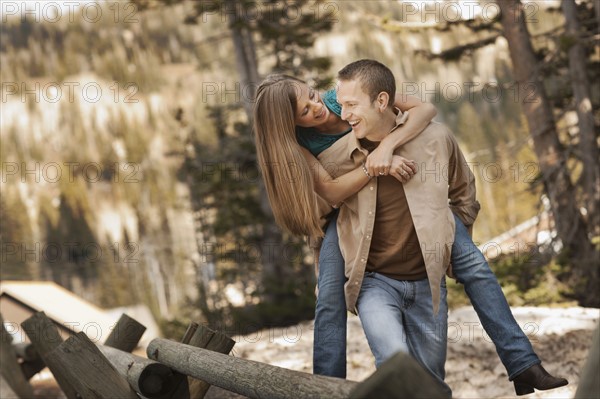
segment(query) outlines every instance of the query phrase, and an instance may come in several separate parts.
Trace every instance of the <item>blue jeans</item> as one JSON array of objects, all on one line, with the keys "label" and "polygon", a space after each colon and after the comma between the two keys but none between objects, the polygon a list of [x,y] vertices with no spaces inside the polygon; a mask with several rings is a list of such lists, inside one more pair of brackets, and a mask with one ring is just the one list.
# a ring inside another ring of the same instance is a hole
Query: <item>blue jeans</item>
[{"label": "blue jeans", "polygon": [[[465,290],[482,323],[483,327],[492,340],[499,356],[507,371],[510,380],[532,365],[541,363],[534,351],[527,337],[516,323],[496,278],[482,254],[474,244],[463,223],[455,216],[456,230],[451,259],[454,274],[457,280],[464,285]],[[315,319],[314,362],[314,373],[345,378],[346,372],[346,318],[347,314],[343,290],[345,281],[344,270],[344,261],[339,248],[335,217],[328,225],[320,257],[319,290]]]},{"label": "blue jeans", "polygon": [[475,245],[461,220],[455,215],[456,227],[451,259],[453,273],[458,281],[462,284],[486,332],[490,337],[495,345],[498,354],[508,373],[509,379],[512,380],[523,371],[533,365],[542,363],[534,351],[529,340],[517,323],[512,314],[509,306],[498,282],[483,255]]},{"label": "blue jeans", "polygon": [[433,315],[432,298],[428,279],[412,281],[392,279],[376,272],[366,272],[357,301],[358,314],[370,347],[375,359],[377,367],[398,352],[410,353],[424,369],[428,371],[442,386],[451,397],[451,391],[448,385],[444,383],[448,324],[445,280],[442,279],[439,314]]},{"label": "blue jeans", "polygon": [[333,377],[346,378],[346,345],[347,315],[344,291],[344,285],[346,280],[344,260],[340,251],[336,224],[337,220],[337,210],[330,219],[321,248],[319,260],[318,292],[315,315],[314,330],[313,363],[313,373]]}]

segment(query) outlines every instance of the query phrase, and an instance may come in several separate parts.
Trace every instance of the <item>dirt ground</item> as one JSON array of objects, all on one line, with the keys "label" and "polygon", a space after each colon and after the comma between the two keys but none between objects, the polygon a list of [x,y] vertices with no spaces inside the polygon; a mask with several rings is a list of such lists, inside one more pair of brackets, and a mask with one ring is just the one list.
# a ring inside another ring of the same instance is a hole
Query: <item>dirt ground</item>
[{"label": "dirt ground", "polygon": [[[538,391],[523,398],[573,398],[579,381],[579,375],[586,360],[594,329],[598,323],[600,310],[578,308],[531,308],[512,308],[516,320],[529,337],[536,352],[549,372],[569,379],[569,386],[549,391]],[[472,308],[466,307],[450,311],[446,373],[446,381],[453,390],[453,396],[457,398],[504,398],[515,397],[513,385],[508,381],[506,371],[497,356],[493,345],[483,331]],[[306,322],[294,326],[265,330],[243,336],[234,336],[236,343],[233,352],[234,356],[267,363],[299,371],[312,372],[313,322]],[[373,359],[357,316],[350,316],[348,324],[348,380],[362,381],[375,371]],[[33,380],[37,398],[57,398],[56,386],[47,380]],[[206,397],[212,399],[234,399],[242,396],[212,386]]]},{"label": "dirt ground", "polygon": [[[579,374],[585,362],[592,338],[593,330],[598,322],[600,310],[578,308],[528,308],[512,308],[518,323],[529,337],[536,352],[549,372],[569,379],[569,386],[549,391],[538,391],[523,398],[573,398],[579,381]],[[446,381],[453,390],[453,396],[457,398],[497,398],[516,397],[513,384],[509,382],[506,371],[501,363],[489,338],[483,331],[471,306],[450,311],[449,319],[448,347],[446,369]],[[305,372],[312,372],[313,322],[308,322],[282,329],[265,330],[251,335],[235,337],[237,342],[233,352],[235,356],[250,359]],[[358,317],[350,315],[348,325],[348,380],[362,381],[375,371],[373,356],[370,351]],[[212,387],[208,397],[215,399],[241,397]]]}]

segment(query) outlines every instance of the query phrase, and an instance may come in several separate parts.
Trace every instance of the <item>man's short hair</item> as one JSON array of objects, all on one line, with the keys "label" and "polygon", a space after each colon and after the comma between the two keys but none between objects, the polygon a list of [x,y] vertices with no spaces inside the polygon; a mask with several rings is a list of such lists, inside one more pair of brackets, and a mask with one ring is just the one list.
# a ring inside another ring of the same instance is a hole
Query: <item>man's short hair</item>
[{"label": "man's short hair", "polygon": [[363,59],[351,63],[347,65],[338,72],[338,79],[343,81],[354,80],[359,80],[362,90],[366,92],[370,97],[371,102],[375,101],[380,92],[387,92],[389,96],[388,106],[394,103],[396,88],[395,79],[391,70],[383,64],[377,61],[369,59]]}]

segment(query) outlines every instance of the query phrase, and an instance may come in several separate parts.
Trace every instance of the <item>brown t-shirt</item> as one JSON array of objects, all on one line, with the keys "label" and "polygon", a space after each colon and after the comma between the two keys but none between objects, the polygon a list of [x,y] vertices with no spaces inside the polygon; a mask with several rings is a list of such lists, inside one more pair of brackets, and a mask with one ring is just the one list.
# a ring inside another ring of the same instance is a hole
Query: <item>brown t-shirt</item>
[{"label": "brown t-shirt", "polygon": [[[366,266],[366,270],[376,272],[398,280],[417,280],[427,278],[425,264],[402,183],[392,176],[377,176],[378,182],[376,212],[369,255]],[[372,142],[366,139],[360,139],[362,147],[371,152],[378,146],[380,142]]]}]

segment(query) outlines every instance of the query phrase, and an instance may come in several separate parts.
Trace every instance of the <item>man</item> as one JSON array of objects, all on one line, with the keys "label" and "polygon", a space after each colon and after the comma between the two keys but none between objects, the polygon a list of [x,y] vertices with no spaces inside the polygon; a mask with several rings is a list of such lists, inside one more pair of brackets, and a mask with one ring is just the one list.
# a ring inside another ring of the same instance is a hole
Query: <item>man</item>
[{"label": "man", "polygon": [[[378,366],[397,351],[409,352],[451,393],[444,381],[444,367],[446,355],[447,315],[445,276],[454,239],[454,217],[448,203],[449,197],[451,207],[469,225],[473,222],[480,207],[475,198],[474,179],[452,135],[443,125],[432,123],[416,138],[395,153],[417,162],[419,173],[404,185],[388,174],[372,178],[364,189],[344,202],[338,217],[338,229],[342,253],[346,262],[346,302],[349,310],[358,314]],[[363,60],[351,64],[340,71],[337,98],[342,107],[342,118],[352,125],[353,131],[319,156],[321,163],[335,162],[338,167],[335,174],[340,175],[362,164],[369,152],[375,149],[380,141],[403,122],[405,116],[389,105],[395,93],[395,81],[390,69],[375,61]],[[368,84],[375,88],[376,93],[369,89]]]},{"label": "man", "polygon": [[[536,388],[544,390],[566,385],[566,379],[553,377],[544,370],[527,337],[516,323],[496,278],[467,231],[474,222],[480,207],[475,198],[475,180],[451,132],[441,124],[431,123],[422,133],[394,153],[416,161],[420,170],[409,182],[402,184],[386,173],[398,176],[396,170],[386,171],[374,178],[357,194],[344,201],[338,216],[339,247],[346,262],[346,303],[348,310],[359,315],[378,366],[396,351],[410,352],[443,385],[446,347],[447,311],[444,276],[451,257],[456,278],[462,283],[486,331],[492,339],[518,395],[530,393]],[[345,136],[318,156],[322,164],[336,164],[335,176],[341,175],[364,163],[367,155],[388,134],[404,122],[406,117],[389,105],[395,94],[395,82],[392,72],[382,64],[371,60],[361,60],[348,65],[339,72],[338,101],[342,106],[342,117],[352,125],[353,133]]]}]

